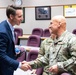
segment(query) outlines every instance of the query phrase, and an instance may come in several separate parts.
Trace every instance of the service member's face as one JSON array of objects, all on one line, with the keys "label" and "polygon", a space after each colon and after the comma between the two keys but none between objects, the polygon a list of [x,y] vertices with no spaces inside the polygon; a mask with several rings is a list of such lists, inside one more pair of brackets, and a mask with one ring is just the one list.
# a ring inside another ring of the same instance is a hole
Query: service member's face
[{"label": "service member's face", "polygon": [[58,29],[60,25],[59,24],[56,20],[51,20],[49,27],[50,32],[54,34],[57,34]]},{"label": "service member's face", "polygon": [[15,25],[20,25],[21,21],[22,23],[23,18],[23,14],[22,10],[16,10],[16,14],[13,18],[13,21]]}]

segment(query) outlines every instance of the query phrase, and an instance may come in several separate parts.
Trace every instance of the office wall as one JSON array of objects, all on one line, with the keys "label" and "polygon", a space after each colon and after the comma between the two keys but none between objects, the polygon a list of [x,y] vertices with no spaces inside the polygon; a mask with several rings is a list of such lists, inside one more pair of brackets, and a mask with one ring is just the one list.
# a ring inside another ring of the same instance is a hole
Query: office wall
[{"label": "office wall", "polygon": [[[76,4],[76,0],[23,0],[23,5],[21,5],[25,7],[25,23],[20,23],[22,24],[18,27],[21,27],[23,29],[23,33],[26,34],[31,34],[33,28],[38,27],[43,28],[43,29],[47,28],[50,22],[50,20],[35,20],[35,6],[51,6],[51,17],[55,16],[56,15],[63,15],[63,5],[72,4]],[[6,6],[10,4],[14,4],[15,3],[11,0],[0,0],[0,22],[5,19],[6,19],[5,8]],[[66,18],[67,22],[67,28],[71,33],[73,29],[76,28],[76,20],[75,22],[76,18]],[[59,5],[61,6],[58,6]]]},{"label": "office wall", "polygon": [[71,4],[76,4],[76,0],[23,0],[23,6],[41,6],[52,5],[50,6],[54,5],[58,5]]}]

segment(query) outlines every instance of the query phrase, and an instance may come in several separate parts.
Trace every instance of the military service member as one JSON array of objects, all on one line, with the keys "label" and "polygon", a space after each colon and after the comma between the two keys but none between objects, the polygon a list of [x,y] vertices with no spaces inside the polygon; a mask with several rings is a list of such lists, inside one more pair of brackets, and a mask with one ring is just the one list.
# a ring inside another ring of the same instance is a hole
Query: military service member
[{"label": "military service member", "polygon": [[[54,40],[56,36],[53,34],[52,35],[50,30],[50,32],[51,36],[45,39],[41,44],[40,48],[37,59],[36,60],[40,59],[41,57],[45,57],[44,56],[48,51],[50,47],[51,43],[53,43],[53,39]],[[42,75],[48,75],[50,73],[46,70],[50,67],[48,65],[43,68],[43,72]],[[33,71],[32,69],[32,73],[35,74],[36,72],[35,68]],[[41,71],[42,71],[42,70],[41,69]]]},{"label": "military service member", "polygon": [[[32,68],[36,68],[43,67],[49,64],[49,68],[47,69],[49,72],[49,74],[47,75],[63,75],[62,73],[66,72],[67,74],[65,75],[76,75],[76,37],[75,35],[71,33],[66,30],[66,20],[64,16],[60,15],[56,16],[54,16],[51,21],[49,27],[49,31],[50,29],[51,33],[56,35],[56,38],[52,44],[51,42],[50,48],[47,43],[46,47],[48,50],[44,56],[40,58],[35,60],[35,61],[28,62],[28,64],[30,64]],[[44,46],[43,47],[44,49]]]}]

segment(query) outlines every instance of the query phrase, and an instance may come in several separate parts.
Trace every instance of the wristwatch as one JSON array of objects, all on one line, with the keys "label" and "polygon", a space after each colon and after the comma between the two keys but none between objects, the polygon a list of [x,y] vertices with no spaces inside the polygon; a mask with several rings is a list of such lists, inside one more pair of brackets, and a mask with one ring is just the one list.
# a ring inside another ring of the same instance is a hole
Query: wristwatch
[{"label": "wristwatch", "polygon": [[17,6],[21,6],[22,4],[22,0],[14,0],[15,2],[16,7]]}]

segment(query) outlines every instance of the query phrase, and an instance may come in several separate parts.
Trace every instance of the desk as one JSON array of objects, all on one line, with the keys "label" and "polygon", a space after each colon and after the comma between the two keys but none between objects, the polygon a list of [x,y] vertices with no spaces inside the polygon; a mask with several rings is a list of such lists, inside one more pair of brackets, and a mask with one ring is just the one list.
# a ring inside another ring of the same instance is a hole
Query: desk
[{"label": "desk", "polygon": [[41,47],[37,47],[27,46],[23,46],[15,45],[15,47],[21,47],[25,49],[25,51],[29,52],[31,50],[39,50],[40,48]]},{"label": "desk", "polygon": [[[28,39],[31,34],[27,34],[25,35],[17,37],[20,39]],[[48,37],[41,37],[41,40],[43,40],[47,38]]]},{"label": "desk", "polygon": [[[19,44],[23,45],[27,45],[27,41],[29,37],[31,34],[25,34],[27,35],[20,36],[18,37],[19,41]],[[48,37],[41,37],[41,41],[42,41]]]},{"label": "desk", "polygon": [[31,34],[27,34],[25,35],[17,37],[20,39],[28,39]]},{"label": "desk", "polygon": [[27,35],[19,36],[18,38],[19,44],[22,45],[27,45],[27,41],[30,35],[31,34],[25,34]]}]

